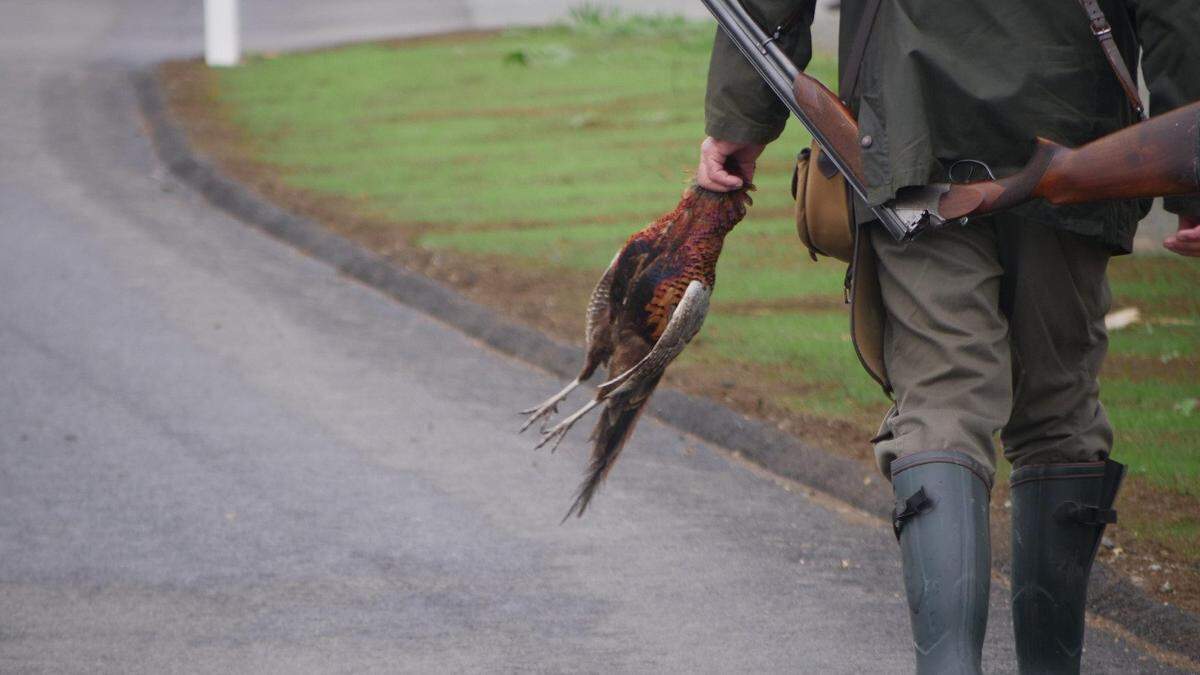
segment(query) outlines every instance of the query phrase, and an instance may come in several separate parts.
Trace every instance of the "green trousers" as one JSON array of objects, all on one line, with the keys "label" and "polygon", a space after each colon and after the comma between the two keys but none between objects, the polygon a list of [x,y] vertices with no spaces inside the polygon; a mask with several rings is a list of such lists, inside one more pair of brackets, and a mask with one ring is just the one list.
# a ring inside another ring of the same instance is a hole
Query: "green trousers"
[{"label": "green trousers", "polygon": [[897,243],[879,227],[868,228],[876,257],[884,307],[884,362],[896,399],[873,442],[881,470],[888,477],[892,460],[910,453],[931,450],[954,450],[968,453],[995,472],[995,438],[998,431],[1006,458],[1015,465],[1097,461],[1108,456],[1113,442],[1112,429],[1100,400],[1098,375],[1108,347],[1104,318],[1112,303],[1105,272],[1111,252],[1096,241],[1004,213],[928,233],[912,243]]}]

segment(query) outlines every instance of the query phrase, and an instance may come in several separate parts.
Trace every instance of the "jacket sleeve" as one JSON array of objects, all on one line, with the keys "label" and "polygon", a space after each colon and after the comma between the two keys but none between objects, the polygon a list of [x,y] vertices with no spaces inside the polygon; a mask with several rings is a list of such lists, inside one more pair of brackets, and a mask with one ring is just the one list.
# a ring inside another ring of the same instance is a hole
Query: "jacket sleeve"
[{"label": "jacket sleeve", "polygon": [[[727,141],[768,144],[782,133],[788,117],[788,111],[720,27],[718,26],[710,63],[705,104],[706,134]],[[798,20],[777,42],[800,69],[806,68],[811,57],[811,28],[816,0],[742,0],[743,4],[769,35],[798,9],[802,12]]]},{"label": "jacket sleeve", "polygon": [[[1129,0],[1134,12],[1139,42],[1143,50],[1142,67],[1150,94],[1150,111],[1152,115],[1158,115],[1200,99],[1200,9],[1194,0]],[[1164,200],[1166,209],[1174,213],[1200,217],[1200,197],[1172,197]]]}]

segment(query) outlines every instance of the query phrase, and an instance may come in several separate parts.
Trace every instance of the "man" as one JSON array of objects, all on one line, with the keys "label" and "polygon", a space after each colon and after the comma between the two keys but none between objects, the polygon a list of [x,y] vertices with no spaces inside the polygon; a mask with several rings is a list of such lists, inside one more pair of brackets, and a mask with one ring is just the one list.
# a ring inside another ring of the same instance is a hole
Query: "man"
[{"label": "man", "polygon": [[[1108,345],[1103,319],[1111,304],[1105,269],[1110,255],[1128,253],[1145,203],[1104,203],[1057,209],[1042,202],[928,233],[904,245],[860,215],[860,247],[877,267],[882,298],[884,367],[895,402],[873,441],[880,469],[892,481],[918,673],[978,673],[987,612],[989,579],[988,500],[995,469],[994,438],[998,432],[1013,471],[1014,547],[1014,624],[1021,672],[1079,672],[1087,577],[1104,524],[1116,520],[1111,505],[1123,471],[1108,458],[1114,435],[1099,399],[1098,374]],[[859,26],[870,26],[857,85],[848,102],[859,120],[869,203],[882,204],[904,187],[944,181],[956,160],[977,159],[1004,177],[1028,161],[1036,135],[1073,147],[1136,122],[1137,118],[1077,1],[882,0],[873,19],[862,20],[870,0],[843,1],[839,53],[843,67]],[[711,190],[732,190],[753,177],[756,157],[782,130],[788,114],[727,37],[718,31],[711,62],[698,183]],[[1116,43],[1133,73],[1140,44],[1153,115],[1200,98],[1200,6],[1175,0],[1100,0]],[[745,3],[768,32],[798,11],[800,20],[780,38],[781,46],[801,68],[810,60],[814,0],[750,0]],[[1172,198],[1165,207],[1179,216],[1179,231],[1163,244],[1181,255],[1200,256],[1200,198]]]}]

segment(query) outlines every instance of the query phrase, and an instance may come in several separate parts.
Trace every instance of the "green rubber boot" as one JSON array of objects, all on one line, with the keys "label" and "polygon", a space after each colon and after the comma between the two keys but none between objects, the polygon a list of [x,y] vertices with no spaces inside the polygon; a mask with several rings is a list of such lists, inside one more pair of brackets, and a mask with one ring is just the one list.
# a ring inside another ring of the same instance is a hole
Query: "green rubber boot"
[{"label": "green rubber boot", "polygon": [[1011,478],[1013,562],[1012,583],[1013,618],[1019,668],[1022,674],[1079,674],[1084,637],[1086,595],[1089,574],[1106,525],[1117,521],[1112,505],[1125,472],[1125,466],[1111,460],[1090,463],[1025,466],[1013,472]]},{"label": "green rubber boot", "polygon": [[927,451],[904,456],[891,464],[892,481],[896,499],[892,522],[901,547],[918,674],[981,674],[981,653],[986,628],[990,582],[990,560],[989,517],[990,473],[977,461],[963,453],[947,451]]}]

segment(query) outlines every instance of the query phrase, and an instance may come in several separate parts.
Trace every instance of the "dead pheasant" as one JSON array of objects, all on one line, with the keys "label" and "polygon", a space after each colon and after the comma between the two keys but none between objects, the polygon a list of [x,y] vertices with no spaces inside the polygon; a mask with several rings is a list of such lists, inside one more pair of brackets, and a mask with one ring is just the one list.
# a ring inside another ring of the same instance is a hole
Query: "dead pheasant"
[{"label": "dead pheasant", "polygon": [[591,438],[593,445],[589,470],[566,517],[583,514],[595,492],[613,466],[649,398],[669,364],[698,332],[706,315],[715,279],[715,268],[727,233],[741,220],[751,199],[745,189],[720,194],[692,185],[676,208],[629,238],[598,282],[587,305],[586,361],[577,378],[550,399],[522,413],[529,416],[521,430],[556,413],[558,404],[601,366],[607,364],[609,380],[599,385],[595,398],[551,429],[543,429],[539,448],[552,442],[552,452],[572,426],[595,407],[605,405]]}]

